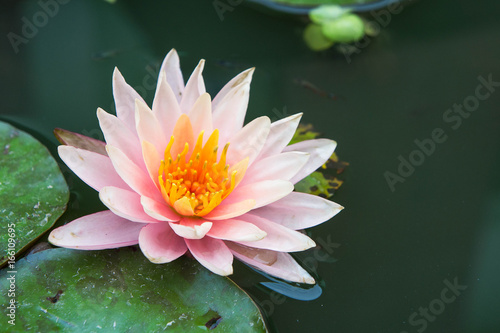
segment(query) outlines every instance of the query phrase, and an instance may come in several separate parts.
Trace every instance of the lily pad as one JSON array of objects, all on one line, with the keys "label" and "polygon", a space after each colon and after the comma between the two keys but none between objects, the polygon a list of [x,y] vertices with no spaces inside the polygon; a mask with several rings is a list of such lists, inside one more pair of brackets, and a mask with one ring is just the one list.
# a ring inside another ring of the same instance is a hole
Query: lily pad
[{"label": "lily pad", "polygon": [[69,190],[62,174],[56,162],[49,152],[43,145],[30,135],[4,122],[0,122],[0,211],[2,216],[0,226],[0,267],[8,261],[14,261],[14,253],[17,255],[49,229],[64,212],[69,198]]},{"label": "lily pad", "polygon": [[[17,302],[15,328],[20,331],[49,332],[61,331],[68,332],[157,332],[167,330],[173,332],[199,332],[213,330],[217,332],[267,332],[261,313],[251,299],[229,279],[211,273],[191,258],[183,257],[171,263],[162,265],[152,264],[135,246],[115,250],[97,251],[86,251],[58,248],[31,254],[19,262],[15,276],[15,298]],[[3,318],[9,318],[7,307],[11,298],[6,291],[1,298]],[[4,290],[9,290],[9,273],[4,269],[0,274],[0,287]]]}]

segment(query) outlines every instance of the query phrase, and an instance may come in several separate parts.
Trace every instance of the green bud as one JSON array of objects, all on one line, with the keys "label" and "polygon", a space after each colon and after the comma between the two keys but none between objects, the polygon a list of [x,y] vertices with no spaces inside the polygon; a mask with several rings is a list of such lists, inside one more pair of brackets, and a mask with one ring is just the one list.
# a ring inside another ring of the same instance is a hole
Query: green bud
[{"label": "green bud", "polygon": [[317,7],[309,12],[309,16],[312,22],[320,24],[323,24],[329,21],[335,20],[335,19],[339,18],[345,14],[350,12],[350,10],[337,5],[323,5]]},{"label": "green bud", "polygon": [[322,31],[325,36],[329,39],[334,42],[349,43],[354,42],[360,39],[364,36],[364,24],[360,17],[354,14],[349,14],[341,17],[333,21],[326,22],[322,26]]},{"label": "green bud", "polygon": [[304,40],[309,48],[314,51],[320,51],[325,50],[331,47],[334,43],[323,35],[321,26],[317,24],[311,23],[305,28],[303,36]]}]

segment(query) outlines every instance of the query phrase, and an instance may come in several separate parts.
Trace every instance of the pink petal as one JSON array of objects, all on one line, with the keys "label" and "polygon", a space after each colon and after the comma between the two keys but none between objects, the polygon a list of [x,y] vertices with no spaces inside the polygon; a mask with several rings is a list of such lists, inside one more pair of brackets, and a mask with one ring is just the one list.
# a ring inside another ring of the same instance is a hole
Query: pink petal
[{"label": "pink petal", "polygon": [[139,142],[147,141],[154,145],[158,152],[163,152],[168,143],[159,122],[153,113],[146,104],[136,100],[135,117],[136,115],[136,127],[139,138]]},{"label": "pink petal", "polygon": [[343,207],[333,202],[314,195],[296,192],[292,192],[287,196],[271,204],[252,211],[252,214],[269,220],[294,230],[306,229],[317,225],[330,219],[343,209]]},{"label": "pink petal", "polygon": [[157,200],[162,200],[162,197],[159,191],[147,173],[142,170],[127,157],[122,151],[115,147],[107,144],[106,148],[109,156],[117,173],[133,190],[141,195],[147,196]]},{"label": "pink petal", "polygon": [[160,69],[160,73],[164,73],[168,83],[172,90],[178,102],[180,103],[184,89],[184,81],[182,73],[180,68],[180,64],[179,57],[175,49],[172,49],[167,55],[164,60]]},{"label": "pink petal", "polygon": [[185,240],[189,250],[197,261],[214,273],[219,275],[226,276],[232,274],[233,270],[232,266],[233,256],[223,241],[205,236],[203,239],[196,240],[188,239]]},{"label": "pink petal", "polygon": [[262,230],[255,226],[254,224],[235,219],[229,219],[225,220],[215,221],[207,235],[214,238],[239,242],[244,242],[242,241],[250,242],[257,241],[263,239],[267,234]]},{"label": "pink petal", "polygon": [[148,172],[152,181],[153,181],[157,188],[159,188],[159,183],[158,174],[161,161],[161,158],[155,146],[147,141],[142,141],[142,149],[144,161]]},{"label": "pink petal", "polygon": [[117,116],[126,126],[134,135],[136,135],[135,116],[135,100],[138,99],[144,103],[144,101],[140,95],[129,85],[126,82],[119,70],[116,67],[113,74],[113,94],[115,102]]},{"label": "pink petal", "polygon": [[208,233],[211,228],[213,223],[198,218],[194,218],[182,217],[179,223],[175,222],[170,222],[170,226],[177,235],[186,239],[200,239],[204,237]]},{"label": "pink petal", "polygon": [[336,147],[336,142],[332,140],[324,139],[317,139],[313,140],[309,140],[300,142],[286,147],[283,151],[299,151],[309,153],[310,155],[309,161],[306,164],[290,181],[294,184],[313,172],[326,162],[330,157],[333,153]]},{"label": "pink petal", "polygon": [[266,219],[249,214],[238,217],[238,220],[242,220],[253,224],[267,233],[267,236],[261,240],[253,242],[238,242],[241,244],[253,247],[283,252],[291,252],[302,251],[310,248],[316,246],[315,242],[307,236],[302,233],[290,229]]},{"label": "pink petal", "polygon": [[141,150],[141,146],[137,136],[136,130],[134,128],[134,132],[130,131],[119,118],[106,112],[100,108],[98,108],[97,113],[101,129],[105,137],[107,144],[114,146],[121,150],[125,155],[142,169],[146,170],[145,167]]},{"label": "pink petal", "polygon": [[160,264],[161,263],[168,263],[180,257],[187,251],[187,247],[183,239],[175,234],[168,224],[169,223],[156,223],[154,224],[149,224],[140,231],[139,238],[139,245],[143,253],[151,262]]},{"label": "pink petal", "polygon": [[82,217],[54,230],[49,234],[49,241],[56,246],[85,250],[95,250],[115,248],[133,245],[137,244],[140,231],[146,224],[132,222],[122,218],[114,214],[110,211],[103,211]]},{"label": "pink petal", "polygon": [[231,204],[251,199],[255,200],[256,203],[253,209],[261,207],[276,201],[284,197],[293,191],[293,186],[289,181],[279,180],[268,180],[237,187],[224,201],[227,204]]},{"label": "pink petal", "polygon": [[299,113],[277,121],[272,123],[268,137],[259,157],[260,158],[264,158],[282,152],[283,150],[288,144],[294,135],[303,113]]},{"label": "pink petal", "polygon": [[67,145],[86,150],[101,154],[107,156],[105,148],[106,143],[99,140],[76,133],[62,129],[58,128],[54,129],[54,134],[60,143]]},{"label": "pink petal", "polygon": [[211,211],[211,212],[204,216],[207,220],[221,220],[236,217],[244,214],[253,209],[256,205],[256,201],[252,199],[246,200],[234,203],[227,203],[224,201]]},{"label": "pink petal", "polygon": [[212,119],[211,99],[209,93],[203,93],[198,99],[191,110],[189,116],[192,124],[194,136],[198,136],[201,131],[204,131],[205,135],[204,141],[206,141],[213,130]]},{"label": "pink petal", "polygon": [[250,166],[252,163],[259,154],[265,142],[270,130],[270,119],[265,116],[254,119],[244,127],[229,140],[230,143],[227,154],[227,162],[231,165],[236,163],[248,157]]},{"label": "pink petal", "polygon": [[158,222],[158,221],[146,214],[140,201],[140,197],[137,193],[130,191],[110,186],[108,186],[101,189],[99,193],[99,197],[101,200],[114,214],[131,221],[145,223]]},{"label": "pink petal", "polygon": [[[162,128],[165,137],[169,139],[172,134],[175,124],[181,113],[180,107],[178,103],[177,97],[181,98],[181,93],[180,91],[176,97],[170,85],[168,84],[165,72],[161,71],[159,77],[159,81],[152,106],[152,110],[159,123]],[[183,88],[183,81],[182,83],[182,90]]]},{"label": "pink petal", "polygon": [[228,241],[226,244],[228,246],[235,257],[245,263],[269,274],[289,281],[301,283],[314,284],[315,282],[314,278],[301,267],[289,254],[267,250],[250,248],[236,244]]},{"label": "pink petal", "polygon": [[236,132],[242,128],[248,104],[249,98],[250,83],[252,79],[254,68],[251,68],[239,74],[225,85],[217,95],[212,102],[213,110],[214,126],[220,130],[221,134],[221,142],[227,142]]},{"label": "pink petal", "polygon": [[197,66],[186,84],[180,104],[181,111],[184,113],[188,113],[191,109],[196,101],[202,94],[206,92],[204,82],[202,75],[203,67],[204,69],[205,60],[202,59]]},{"label": "pink petal", "polygon": [[309,158],[309,154],[298,152],[288,152],[274,155],[273,155],[257,161],[248,169],[243,180],[242,185],[265,180],[289,180],[305,165]]},{"label": "pink petal", "polygon": [[172,146],[170,150],[171,156],[175,157],[184,150],[186,142],[189,146],[191,152],[193,148],[195,140],[192,126],[191,122],[189,118],[186,114],[182,114],[177,121],[174,128],[172,135],[174,137],[174,141]]},{"label": "pink petal", "polygon": [[98,191],[99,191],[106,186],[113,186],[125,189],[129,189],[129,187],[120,177],[115,170],[109,157],[93,152],[69,146],[58,146],[58,152],[60,157],[73,172],[88,185]]},{"label": "pink petal", "polygon": [[160,221],[167,221],[172,222],[179,221],[181,217],[173,211],[171,207],[166,204],[163,200],[160,202],[157,201],[145,196],[141,196],[141,203],[146,213],[153,218]]}]

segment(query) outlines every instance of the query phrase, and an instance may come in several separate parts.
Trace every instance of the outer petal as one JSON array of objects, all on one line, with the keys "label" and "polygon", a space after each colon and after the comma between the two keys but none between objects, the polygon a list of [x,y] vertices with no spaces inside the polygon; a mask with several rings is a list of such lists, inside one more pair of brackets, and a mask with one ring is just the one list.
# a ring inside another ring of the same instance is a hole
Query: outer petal
[{"label": "outer petal", "polygon": [[250,166],[252,163],[259,154],[268,136],[270,128],[270,120],[268,117],[264,116],[255,119],[249,123],[244,127],[229,140],[230,145],[227,154],[227,161],[230,165],[236,163],[248,157]]},{"label": "outer petal", "polygon": [[140,196],[135,192],[130,191],[110,186],[102,188],[99,193],[99,197],[101,200],[114,214],[131,221],[145,223],[158,222],[158,221],[146,214],[140,202]]},{"label": "outer petal", "polygon": [[260,181],[277,179],[278,180],[289,180],[305,165],[309,158],[309,154],[300,152],[288,152],[270,156],[257,161],[248,169],[241,185]]},{"label": "outer petal", "polygon": [[214,126],[220,130],[221,134],[221,142],[225,142],[239,130],[242,128],[248,104],[249,98],[250,83],[254,72],[254,67],[239,74],[225,85],[213,100],[213,110]]},{"label": "outer petal", "polygon": [[172,222],[179,221],[181,217],[174,212],[171,208],[162,201],[159,202],[143,195],[141,198],[141,203],[146,213],[153,218],[159,221],[165,221]]},{"label": "outer petal", "polygon": [[122,218],[114,214],[110,211],[103,211],[97,213],[81,217],[63,226],[53,230],[49,236],[49,240],[52,244],[63,247],[85,250],[94,250],[115,248],[133,245],[137,244],[140,231],[146,224],[132,222]]},{"label": "outer petal", "polygon": [[[152,106],[152,110],[155,116],[158,120],[166,138],[170,137],[173,131],[175,124],[181,113],[180,107],[178,103],[177,97],[180,99],[182,93],[181,89],[176,96],[168,82],[164,71],[160,71],[159,79],[155,95]],[[183,81],[182,83],[182,90],[183,88]],[[182,73],[181,78],[182,80]]]},{"label": "outer petal", "polygon": [[283,151],[300,151],[305,152],[310,154],[310,158],[308,162],[290,181],[295,184],[296,183],[317,169],[328,160],[333,153],[336,147],[336,142],[332,140],[324,139],[317,139],[313,140],[309,140],[300,142],[286,147]]},{"label": "outer petal", "polygon": [[313,284],[315,283],[315,279],[301,267],[289,254],[267,250],[250,248],[248,247],[239,245],[228,241],[226,244],[228,246],[235,257],[247,264],[274,276],[294,282]]},{"label": "outer petal", "polygon": [[259,157],[259,159],[279,153],[286,147],[293,137],[302,116],[302,112],[277,121],[272,123],[268,137]]},{"label": "outer petal", "polygon": [[225,276],[233,273],[233,270],[232,266],[233,256],[227,246],[221,240],[205,237],[202,239],[197,240],[187,239],[185,240],[189,250],[198,262],[216,274]]},{"label": "outer petal", "polygon": [[253,242],[238,242],[241,244],[253,247],[266,249],[283,252],[291,252],[302,251],[310,248],[316,246],[315,242],[307,236],[297,231],[292,230],[268,220],[250,214],[250,213],[239,217],[238,220],[242,220],[253,224],[267,233],[267,236],[261,240]]},{"label": "outer petal", "polygon": [[214,238],[239,242],[248,242],[257,241],[262,239],[266,237],[267,233],[257,227],[253,224],[235,219],[228,219],[214,222],[213,226],[207,234],[207,236]]},{"label": "outer petal", "polygon": [[98,153],[107,156],[105,148],[106,143],[99,140],[76,133],[66,130],[58,128],[54,129],[54,134],[60,143],[67,145],[86,150]]},{"label": "outer petal", "polygon": [[237,187],[220,205],[225,205],[253,199],[256,203],[254,208],[258,208],[276,201],[290,194],[293,190],[293,186],[289,181],[277,180],[268,180]]},{"label": "outer petal", "polygon": [[206,92],[204,82],[202,75],[203,67],[204,69],[205,60],[202,59],[197,66],[186,84],[180,104],[181,111],[184,113],[188,113],[191,109],[196,101],[202,94]]},{"label": "outer petal", "polygon": [[115,101],[116,111],[118,118],[123,121],[127,128],[136,136],[135,115],[135,100],[138,99],[144,103],[144,101],[140,95],[129,85],[126,82],[119,70],[116,67],[113,74],[113,93]]},{"label": "outer petal", "polygon": [[315,226],[328,220],[334,216],[344,208],[333,202],[314,195],[304,193],[292,192],[287,196],[280,200],[268,205],[252,211],[252,214],[259,216],[294,230],[304,229]]},{"label": "outer petal", "polygon": [[187,247],[183,239],[175,234],[168,224],[169,223],[158,223],[154,224],[149,224],[140,230],[139,239],[139,245],[143,253],[151,262],[160,264],[170,262],[180,257],[187,251]]},{"label": "outer petal", "polygon": [[147,173],[142,170],[135,164],[119,149],[110,145],[106,145],[107,151],[110,158],[116,171],[120,176],[133,190],[142,195],[150,197],[154,199],[161,200],[162,197],[159,191]]},{"label": "outer petal", "polygon": [[175,49],[172,49],[167,55],[164,60],[160,69],[160,73],[165,73],[166,78],[178,102],[180,103],[184,89],[184,81],[180,67],[179,57]]},{"label": "outer petal", "polygon": [[186,239],[200,239],[204,237],[208,233],[212,226],[212,222],[209,222],[202,219],[194,218],[182,217],[179,223],[174,222],[170,222],[170,226],[177,235]]},{"label": "outer petal", "polygon": [[104,186],[113,186],[125,189],[129,189],[129,187],[120,177],[115,170],[109,157],[93,152],[69,146],[59,146],[58,149],[59,156],[74,173],[87,184],[99,192]]},{"label": "outer petal", "polygon": [[145,170],[145,167],[141,151],[141,146],[137,136],[136,130],[133,132],[126,127],[123,121],[99,108],[97,109],[97,116],[102,130],[108,145],[114,146],[121,150],[131,160],[141,168]]}]

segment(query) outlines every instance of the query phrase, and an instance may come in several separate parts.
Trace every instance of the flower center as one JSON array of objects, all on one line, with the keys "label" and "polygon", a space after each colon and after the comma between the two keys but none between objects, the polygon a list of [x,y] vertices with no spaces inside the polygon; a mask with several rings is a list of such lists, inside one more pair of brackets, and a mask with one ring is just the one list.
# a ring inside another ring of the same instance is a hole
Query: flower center
[{"label": "flower center", "polygon": [[171,156],[171,149],[174,142],[174,136],[172,136],[164,154],[159,170],[159,182],[163,198],[180,214],[186,216],[203,216],[207,214],[220,204],[233,190],[237,182],[237,170],[230,170],[230,166],[226,162],[226,155],[230,143],[226,144],[218,160],[218,139],[219,133],[216,128],[203,146],[203,130],[199,135],[191,154],[189,144],[185,144],[184,149],[176,156]]}]

